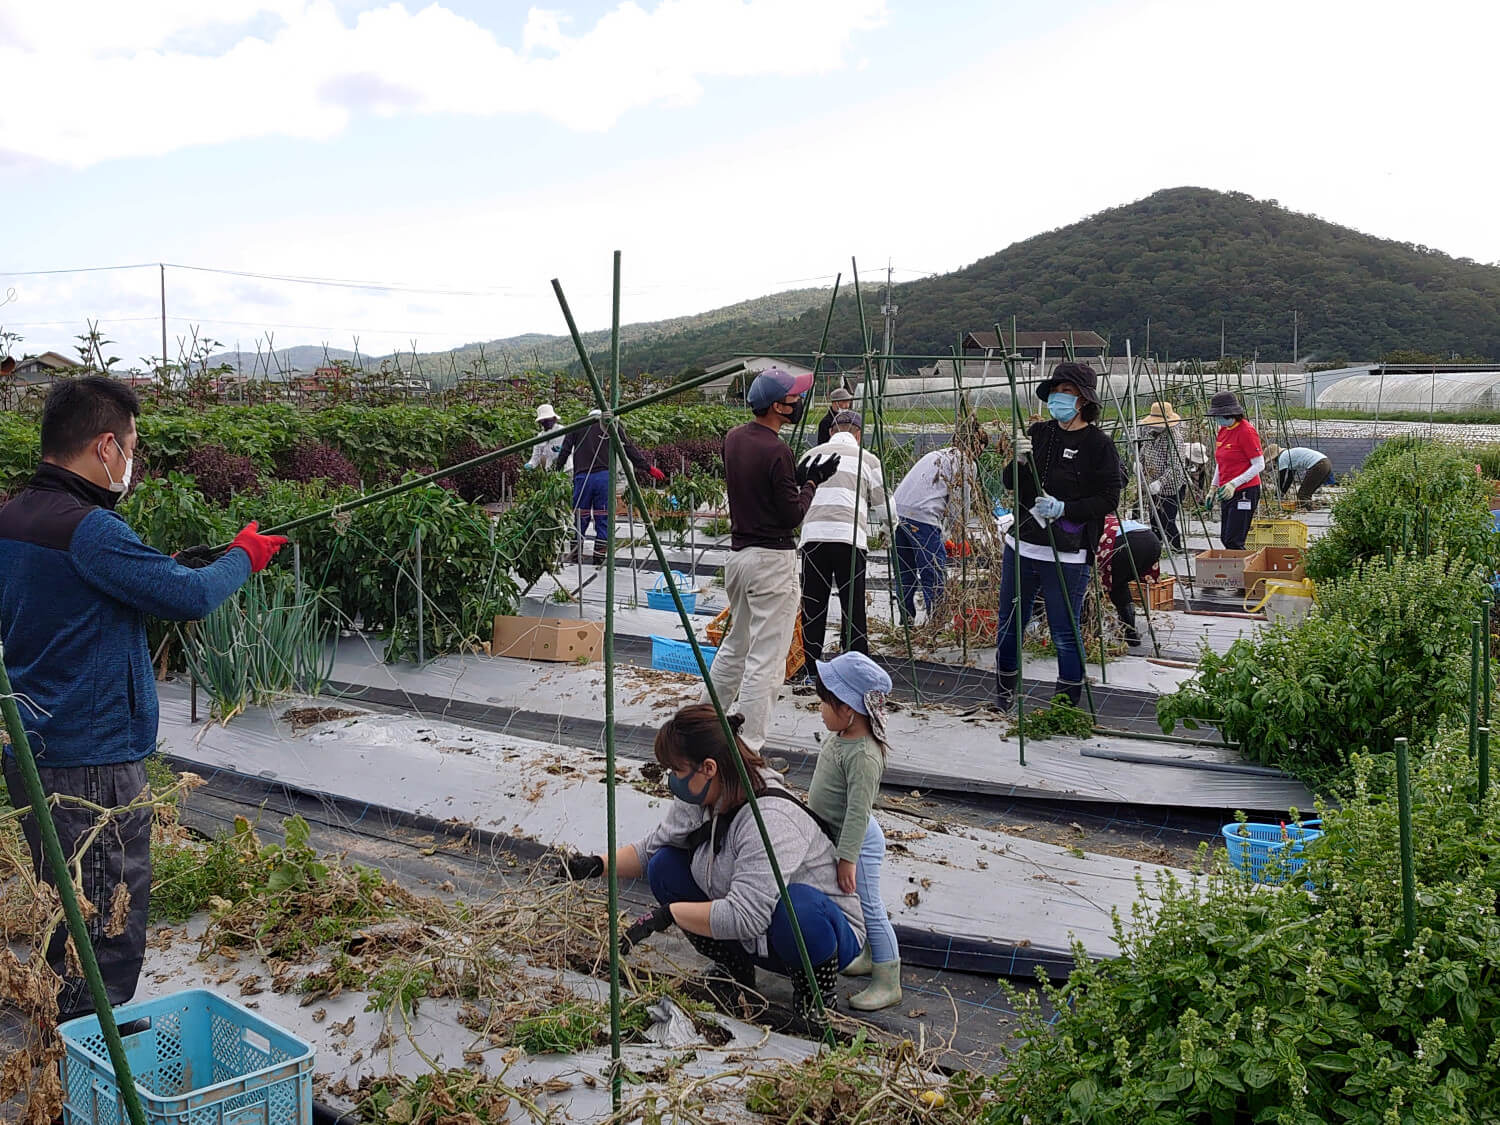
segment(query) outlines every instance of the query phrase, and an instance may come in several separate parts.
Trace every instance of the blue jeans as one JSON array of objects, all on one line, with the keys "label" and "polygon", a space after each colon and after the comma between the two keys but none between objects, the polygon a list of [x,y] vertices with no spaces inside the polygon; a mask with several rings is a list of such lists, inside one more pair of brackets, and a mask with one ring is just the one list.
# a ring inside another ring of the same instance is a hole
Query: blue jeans
[{"label": "blue jeans", "polygon": [[[860,942],[839,907],[823,892],[808,884],[788,884],[788,891],[811,963],[818,965],[836,957],[840,969],[849,964],[860,953]],[[691,853],[684,849],[667,847],[656,851],[647,866],[647,880],[659,903],[710,901],[691,874]],[[759,966],[786,976],[801,972],[801,964],[784,902],[778,901],[767,934],[770,956],[753,958]]]},{"label": "blue jeans", "polygon": [[943,592],[947,559],[944,534],[940,527],[903,518],[897,524],[894,537],[901,582],[903,604],[909,617],[915,615],[915,595],[920,586],[929,618]]},{"label": "blue jeans", "polygon": [[1063,563],[1061,583],[1056,560],[1020,559],[1021,598],[1019,623],[1015,615],[1016,559],[1014,550],[1007,546],[1002,565],[1003,569],[998,611],[1001,624],[997,640],[996,665],[1001,677],[1014,676],[1019,670],[1017,659],[1017,636],[1023,635],[1032,613],[1038,591],[1043,595],[1049,632],[1056,650],[1059,670],[1057,689],[1076,705],[1081,701],[1085,674],[1081,642],[1074,631],[1072,622],[1079,618],[1091,573],[1088,563]]},{"label": "blue jeans", "polygon": [[607,542],[609,512],[611,500],[609,493],[609,475],[606,470],[592,473],[576,474],[573,479],[573,504],[578,524],[580,543],[586,536],[592,518],[596,541],[602,545]]},{"label": "blue jeans", "polygon": [[857,888],[866,929],[866,938],[874,963],[886,963],[899,959],[899,949],[894,929],[889,919],[880,891],[880,878],[885,852],[885,837],[876,819],[871,816],[856,865]]}]

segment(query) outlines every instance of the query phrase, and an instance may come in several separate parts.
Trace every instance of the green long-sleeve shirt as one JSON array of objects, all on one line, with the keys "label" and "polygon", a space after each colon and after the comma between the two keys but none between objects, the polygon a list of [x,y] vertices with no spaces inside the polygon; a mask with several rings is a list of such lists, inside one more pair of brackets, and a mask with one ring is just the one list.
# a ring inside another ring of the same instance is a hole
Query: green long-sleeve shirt
[{"label": "green long-sleeve shirt", "polygon": [[835,736],[822,744],[809,790],[808,802],[813,811],[832,824],[840,826],[836,850],[839,861],[857,862],[885,764],[881,749],[874,739],[867,736],[852,738]]}]

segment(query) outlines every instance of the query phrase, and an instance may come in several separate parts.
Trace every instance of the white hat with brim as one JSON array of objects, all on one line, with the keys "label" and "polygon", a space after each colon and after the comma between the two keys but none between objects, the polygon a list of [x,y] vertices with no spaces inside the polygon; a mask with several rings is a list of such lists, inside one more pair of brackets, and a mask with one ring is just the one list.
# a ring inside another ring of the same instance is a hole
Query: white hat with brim
[{"label": "white hat with brim", "polygon": [[539,422],[547,420],[556,420],[558,416],[553,406],[549,403],[543,403],[537,408],[535,420]]}]

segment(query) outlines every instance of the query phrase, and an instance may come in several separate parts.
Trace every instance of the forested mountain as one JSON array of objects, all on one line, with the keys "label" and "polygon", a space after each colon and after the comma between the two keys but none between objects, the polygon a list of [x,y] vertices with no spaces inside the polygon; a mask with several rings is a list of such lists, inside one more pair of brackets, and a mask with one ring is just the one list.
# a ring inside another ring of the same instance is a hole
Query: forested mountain
[{"label": "forested mountain", "polygon": [[[1294,309],[1298,311],[1300,356],[1305,359],[1374,359],[1395,349],[1500,358],[1500,269],[1418,246],[1380,239],[1246,195],[1177,187],[1020,242],[953,273],[897,285],[897,352],[946,355],[960,333],[1016,319],[1021,330],[1065,328],[1097,330],[1122,354],[1127,335],[1141,351],[1149,317],[1151,351],[1159,357],[1218,357],[1222,317],[1228,353],[1284,361],[1292,359]],[[639,341],[626,351],[627,371],[673,374],[728,358],[737,352],[811,352],[818,344],[827,308],[825,291],[821,306],[773,324],[733,319]],[[857,311],[847,273],[834,317],[829,352],[861,351]],[[879,347],[881,291],[863,277],[866,314]]]}]

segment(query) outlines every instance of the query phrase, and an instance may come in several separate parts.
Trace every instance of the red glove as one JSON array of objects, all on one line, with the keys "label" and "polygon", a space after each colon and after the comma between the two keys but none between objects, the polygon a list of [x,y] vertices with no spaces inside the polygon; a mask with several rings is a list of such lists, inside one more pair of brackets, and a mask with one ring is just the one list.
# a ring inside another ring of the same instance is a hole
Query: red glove
[{"label": "red glove", "polygon": [[258,521],[253,521],[241,530],[232,542],[231,549],[237,547],[244,551],[250,559],[252,574],[264,570],[278,550],[289,541],[286,537],[274,535],[263,535],[258,532]]},{"label": "red glove", "polygon": [[651,466],[648,471],[653,480],[657,482],[661,482],[667,479],[665,474],[662,470],[655,466]]}]

